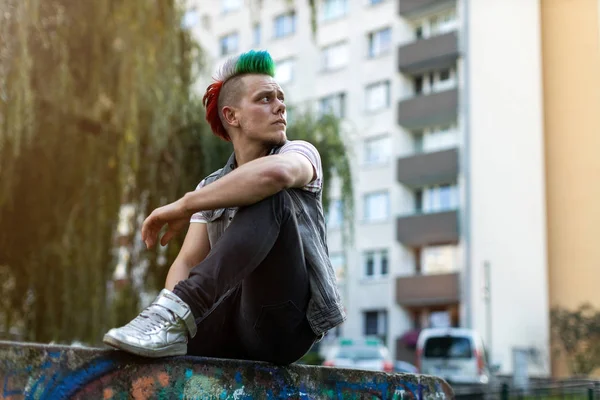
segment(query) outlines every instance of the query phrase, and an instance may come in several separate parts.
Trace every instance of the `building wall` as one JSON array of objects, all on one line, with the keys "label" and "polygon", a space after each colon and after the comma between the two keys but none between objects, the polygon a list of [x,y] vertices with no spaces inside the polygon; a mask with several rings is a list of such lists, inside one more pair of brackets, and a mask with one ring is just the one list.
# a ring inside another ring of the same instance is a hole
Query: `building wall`
[{"label": "building wall", "polygon": [[[467,4],[467,44],[468,114],[469,136],[467,176],[470,180],[469,218],[470,252],[469,265],[470,325],[481,333],[490,347],[492,362],[500,364],[502,373],[512,373],[512,351],[517,348],[532,350],[528,367],[531,374],[547,375],[549,368],[548,340],[549,342],[546,245],[543,121],[540,20],[539,2],[531,0],[469,0]],[[489,261],[491,268],[491,344],[486,317],[488,310],[483,300],[483,265]]]},{"label": "building wall", "polygon": [[[598,200],[600,196],[600,158],[598,154],[600,143],[600,1],[596,0],[546,0],[541,2],[543,59],[546,160],[549,281],[550,306],[560,306],[573,309],[585,302],[589,302],[596,307],[600,307],[600,294],[598,290],[600,249],[597,242],[600,237],[600,208]],[[557,358],[553,364],[553,374],[561,376],[567,374],[564,364]]]}]

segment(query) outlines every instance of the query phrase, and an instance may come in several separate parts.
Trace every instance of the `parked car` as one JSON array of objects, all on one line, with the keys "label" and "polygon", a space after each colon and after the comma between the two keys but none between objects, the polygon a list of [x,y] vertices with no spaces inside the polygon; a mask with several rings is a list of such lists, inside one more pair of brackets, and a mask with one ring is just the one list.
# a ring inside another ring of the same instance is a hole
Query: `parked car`
[{"label": "parked car", "polygon": [[323,364],[324,366],[328,366],[340,368],[346,368],[375,371],[394,372],[394,366],[388,350],[382,342],[376,338],[366,338],[364,339],[340,339],[336,345],[332,348]]},{"label": "parked car", "polygon": [[475,330],[458,328],[429,328],[421,331],[417,344],[416,353],[416,363],[420,373],[444,378],[451,386],[469,387],[480,392],[485,392],[490,382],[490,370],[488,365],[486,351],[480,335]]}]

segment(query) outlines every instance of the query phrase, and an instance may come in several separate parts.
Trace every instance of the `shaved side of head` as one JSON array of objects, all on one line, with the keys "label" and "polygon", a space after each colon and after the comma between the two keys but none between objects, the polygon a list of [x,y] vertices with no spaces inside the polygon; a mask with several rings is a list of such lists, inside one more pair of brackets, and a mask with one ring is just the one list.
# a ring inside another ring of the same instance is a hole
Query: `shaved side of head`
[{"label": "shaved side of head", "polygon": [[218,101],[219,116],[225,128],[227,127],[226,121],[224,119],[222,112],[223,107],[227,106],[234,107],[239,105],[240,100],[245,93],[245,85],[242,78],[246,75],[239,75],[232,78],[225,82],[222,88],[219,96]]}]

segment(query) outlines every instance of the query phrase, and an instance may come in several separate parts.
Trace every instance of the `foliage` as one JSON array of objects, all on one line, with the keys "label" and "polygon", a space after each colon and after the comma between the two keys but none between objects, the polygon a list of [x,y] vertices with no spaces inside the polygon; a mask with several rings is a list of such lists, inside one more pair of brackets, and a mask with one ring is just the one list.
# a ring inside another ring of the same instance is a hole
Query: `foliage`
[{"label": "foliage", "polygon": [[298,362],[298,363],[308,365],[322,365],[323,361],[324,361],[323,357],[321,357],[319,353],[314,351],[310,351],[304,355]]},{"label": "foliage", "polygon": [[578,309],[572,311],[558,307],[553,308],[550,315],[552,334],[557,343],[556,350],[562,350],[566,356],[570,370],[573,375],[588,375],[594,370],[600,366],[600,311],[594,309],[589,303],[581,305]]},{"label": "foliage", "polygon": [[[349,158],[339,120],[334,115],[324,115],[320,119],[309,111],[299,113],[293,109],[294,118],[287,131],[288,138],[292,140],[305,140],[315,145],[320,154],[323,167],[323,178],[324,182],[323,197],[323,210],[329,210],[331,195],[331,186],[334,176],[341,180],[341,198],[344,222],[352,221],[354,210],[352,180]],[[348,223],[343,233],[352,233],[352,224]]]},{"label": "foliage", "polygon": [[[0,6],[0,219],[3,229],[0,239],[0,267],[13,284],[7,290],[0,311],[0,327],[22,326],[23,339],[41,341],[77,339],[95,343],[105,328],[112,324],[108,297],[115,260],[115,234],[121,203],[144,204],[142,215],[168,198],[175,198],[189,182],[185,177],[204,173],[197,165],[198,149],[192,146],[204,126],[190,126],[195,104],[190,102],[191,68],[200,53],[188,33],[180,28],[181,11],[175,1],[133,2],[118,0],[75,2],[64,0],[2,0]],[[135,313],[136,301],[130,301],[129,314]]]}]

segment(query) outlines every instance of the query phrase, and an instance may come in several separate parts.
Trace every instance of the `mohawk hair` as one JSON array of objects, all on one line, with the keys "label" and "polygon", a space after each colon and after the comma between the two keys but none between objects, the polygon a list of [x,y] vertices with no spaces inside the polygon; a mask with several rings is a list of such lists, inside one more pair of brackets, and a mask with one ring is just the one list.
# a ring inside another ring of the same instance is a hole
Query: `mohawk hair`
[{"label": "mohawk hair", "polygon": [[206,119],[215,135],[227,141],[231,140],[222,123],[220,117],[220,111],[218,106],[220,93],[224,84],[229,80],[234,77],[246,74],[265,74],[274,77],[275,73],[275,64],[268,51],[257,51],[251,50],[238,56],[230,58],[224,63],[214,78],[215,82],[209,85],[203,97],[203,104],[206,109]]}]

